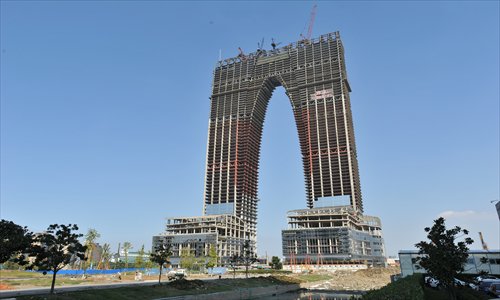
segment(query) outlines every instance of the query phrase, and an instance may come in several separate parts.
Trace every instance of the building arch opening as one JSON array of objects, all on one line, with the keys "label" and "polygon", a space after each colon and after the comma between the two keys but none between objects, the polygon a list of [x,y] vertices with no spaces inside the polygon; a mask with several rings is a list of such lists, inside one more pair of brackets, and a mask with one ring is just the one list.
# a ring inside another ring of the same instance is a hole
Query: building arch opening
[{"label": "building arch opening", "polygon": [[293,113],[290,101],[282,86],[278,86],[273,92],[267,108],[262,136],[259,178],[259,200],[257,233],[258,239],[258,246],[259,257],[269,253],[281,253],[281,240],[276,238],[286,226],[286,218],[262,218],[262,211],[272,211],[274,215],[284,216],[291,209],[304,207],[304,201],[305,187],[299,141]]}]

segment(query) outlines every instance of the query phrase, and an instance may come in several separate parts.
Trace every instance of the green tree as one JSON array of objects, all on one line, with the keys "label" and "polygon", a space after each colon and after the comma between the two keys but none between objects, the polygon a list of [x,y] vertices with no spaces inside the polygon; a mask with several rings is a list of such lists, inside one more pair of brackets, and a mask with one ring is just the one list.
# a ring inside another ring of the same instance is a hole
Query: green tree
[{"label": "green tree", "polygon": [[96,247],[95,241],[100,237],[100,235],[97,231],[96,229],[91,228],[90,227],[85,235],[85,245],[87,248],[86,258],[87,256],[87,262],[84,269],[91,268],[93,267],[93,253]]},{"label": "green tree", "polygon": [[236,272],[237,269],[241,261],[241,259],[239,255],[235,254],[236,255],[231,256],[229,260],[228,261],[228,265],[233,271],[233,278],[235,278]]},{"label": "green tree", "polygon": [[[11,259],[5,262],[1,265],[1,268],[4,270],[21,270],[23,266],[22,263],[23,262],[18,262],[16,257],[16,259]],[[22,259],[25,257],[23,256],[22,257],[18,257]],[[27,263],[26,261],[25,264]]]},{"label": "green tree", "polygon": [[172,254],[171,247],[171,245],[164,242],[156,246],[153,253],[150,254],[150,261],[151,261],[158,264],[160,268],[159,277],[159,284],[161,284],[161,278],[163,266],[166,264],[170,264],[170,263],[169,259]]},{"label": "green tree", "polygon": [[110,262],[110,267],[113,269],[121,269],[125,268],[125,262],[121,261]]},{"label": "green tree", "polygon": [[142,245],[141,249],[140,249],[136,258],[135,259],[135,267],[138,268],[143,268],[145,263],[144,261],[144,257],[145,253],[144,245]]},{"label": "green tree", "polygon": [[123,243],[123,249],[125,257],[125,268],[128,268],[128,256],[129,250],[133,248],[132,244],[129,242],[127,241]]},{"label": "green tree", "polygon": [[245,266],[245,270],[246,278],[248,278],[248,272],[249,268],[253,263],[257,261],[256,255],[253,250],[253,248],[249,240],[244,241],[243,249],[243,253],[241,257],[241,261],[244,266]]},{"label": "green tree", "polygon": [[26,227],[22,227],[10,221],[2,219],[0,222],[0,263],[4,263],[10,259],[14,256],[17,256],[17,262],[23,258],[19,257],[26,249],[30,247],[32,238],[32,233]]},{"label": "green tree", "polygon": [[200,272],[203,271],[206,266],[206,265],[208,262],[209,258],[205,256],[202,256],[198,257],[194,256],[194,264],[192,268],[192,269]]},{"label": "green tree", "polygon": [[279,270],[283,268],[282,263],[279,258],[280,257],[274,256],[273,256],[270,263],[268,264],[270,265],[272,269]]},{"label": "green tree", "polygon": [[415,245],[419,250],[419,254],[423,256],[417,256],[416,261],[421,267],[426,269],[428,273],[439,281],[448,291],[449,299],[456,299],[454,287],[454,278],[464,270],[464,266],[468,257],[469,250],[467,246],[473,243],[472,239],[467,237],[462,241],[455,243],[455,240],[461,236],[468,235],[468,231],[458,226],[447,230],[445,226],[445,219],[441,217],[434,221],[432,228],[427,227],[423,230],[428,233],[427,237],[430,241],[421,241]]},{"label": "green tree", "polygon": [[206,264],[207,269],[208,268],[212,268],[216,266],[218,260],[216,247],[212,244],[210,244],[209,249],[209,253],[208,260]]},{"label": "green tree", "polygon": [[[149,259],[148,258],[145,262],[145,268],[151,269],[151,267],[152,269],[155,263],[153,262]],[[152,252],[151,251],[147,251],[146,254],[147,257],[151,257]]]},{"label": "green tree", "polygon": [[52,271],[53,275],[50,293],[54,292],[55,281],[57,272],[70,263],[75,256],[82,260],[85,259],[86,246],[83,246],[78,239],[84,235],[73,233],[78,230],[78,226],[74,224],[65,225],[51,224],[45,232],[34,235],[33,242],[30,247],[29,252],[29,256],[35,258],[26,268],[31,269],[36,268],[43,271]]},{"label": "green tree", "polygon": [[106,243],[105,243],[102,248],[102,251],[101,258],[97,267],[97,269],[109,269],[110,267],[110,261],[112,256],[111,253],[111,249],[110,244]]},{"label": "green tree", "polygon": [[180,260],[180,266],[183,268],[190,270],[192,270],[195,264],[196,260],[193,253],[189,250],[191,249],[184,249],[181,251]]}]

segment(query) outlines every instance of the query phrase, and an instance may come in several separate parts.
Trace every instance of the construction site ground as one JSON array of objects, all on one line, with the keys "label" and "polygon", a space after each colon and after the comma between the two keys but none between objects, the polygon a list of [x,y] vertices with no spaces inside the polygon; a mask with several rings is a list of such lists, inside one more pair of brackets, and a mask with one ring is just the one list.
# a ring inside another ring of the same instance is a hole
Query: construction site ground
[{"label": "construction site ground", "polygon": [[[390,282],[390,275],[399,273],[399,268],[395,267],[388,268],[373,268],[354,271],[341,270],[333,272],[322,272],[295,274],[276,273],[271,275],[282,281],[291,284],[299,284],[303,288],[314,290],[347,291],[364,291],[381,288]],[[50,287],[50,276],[46,276],[36,273],[25,273],[21,271],[11,271],[1,270],[1,276],[0,289],[4,291],[20,290],[46,287]],[[121,281],[112,276],[94,276],[84,279],[80,278],[70,278],[63,276],[57,278],[56,284],[56,288],[62,286],[73,287],[95,285],[122,285],[127,283],[134,284],[141,284],[134,280],[133,274],[124,274]],[[218,276],[209,276],[202,274],[197,275],[190,275],[188,280],[211,280],[218,281]],[[149,284],[153,284],[159,279],[155,276],[144,276],[142,283]],[[233,274],[229,273],[222,276],[222,282],[231,281]],[[251,274],[251,277],[266,277],[272,274]],[[240,279],[245,277],[244,273],[238,272],[235,277]],[[166,276],[162,276],[162,281],[167,281]],[[4,295],[7,293],[0,293],[0,298]]]},{"label": "construction site ground", "polygon": [[[334,272],[316,273],[310,275],[319,275],[321,274],[328,277],[320,281],[306,282],[301,284],[302,287],[315,290],[351,291],[366,291],[374,289],[378,289],[390,283],[391,281],[390,276],[396,274],[400,273],[399,267],[390,267],[386,268],[375,268],[363,269],[355,271],[342,270],[338,270]],[[302,275],[295,275],[300,279]]]}]

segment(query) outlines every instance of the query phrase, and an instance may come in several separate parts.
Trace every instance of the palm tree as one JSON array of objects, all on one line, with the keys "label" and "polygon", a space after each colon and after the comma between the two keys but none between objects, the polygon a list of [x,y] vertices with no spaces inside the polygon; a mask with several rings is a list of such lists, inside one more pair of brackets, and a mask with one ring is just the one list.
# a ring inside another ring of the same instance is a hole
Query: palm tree
[{"label": "palm tree", "polygon": [[93,251],[95,248],[95,240],[100,237],[100,235],[97,231],[96,229],[90,228],[85,236],[85,246],[87,246],[87,250],[86,257],[88,258],[85,269],[89,267],[89,264],[91,268],[92,266],[92,257]]},{"label": "palm tree", "polygon": [[105,243],[102,248],[101,260],[99,262],[97,269],[109,269],[109,262],[111,258],[111,249],[109,244]]},{"label": "palm tree", "polygon": [[129,242],[127,241],[123,243],[123,249],[125,257],[125,268],[128,268],[128,254],[129,250],[133,248],[132,244]]}]

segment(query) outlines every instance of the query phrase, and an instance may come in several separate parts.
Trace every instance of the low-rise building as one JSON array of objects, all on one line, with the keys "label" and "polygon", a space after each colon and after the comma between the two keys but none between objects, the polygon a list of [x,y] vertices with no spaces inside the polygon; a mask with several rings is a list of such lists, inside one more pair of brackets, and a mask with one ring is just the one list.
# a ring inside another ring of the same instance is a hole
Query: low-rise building
[{"label": "low-rise building", "polygon": [[[194,217],[184,217],[168,219],[165,233],[161,235],[153,236],[153,252],[156,245],[163,243],[171,244],[173,254],[171,258],[171,264],[174,266],[179,265],[181,255],[187,253],[196,257],[209,257],[210,247],[214,247],[217,253],[217,256],[222,264],[226,261],[233,255],[241,255],[244,242],[250,238],[246,223],[236,216],[227,214],[222,214],[218,215],[209,215]],[[254,251],[255,244],[251,243],[252,251]]]},{"label": "low-rise building", "polygon": [[285,265],[327,265],[338,264],[371,265],[384,266],[385,262],[384,242],[382,236],[380,219],[376,217],[363,215],[349,205],[343,206],[333,206],[289,211],[287,215],[288,221],[288,229],[282,231],[283,254],[285,258]]},{"label": "low-rise building", "polygon": [[[470,250],[463,272],[465,274],[478,274],[481,272],[486,272],[492,275],[500,275],[500,250],[493,250],[489,251],[483,250]],[[421,268],[417,261],[417,257],[422,255],[418,254],[418,250],[400,250],[399,255],[402,278],[415,273],[426,273],[425,269]]]}]

